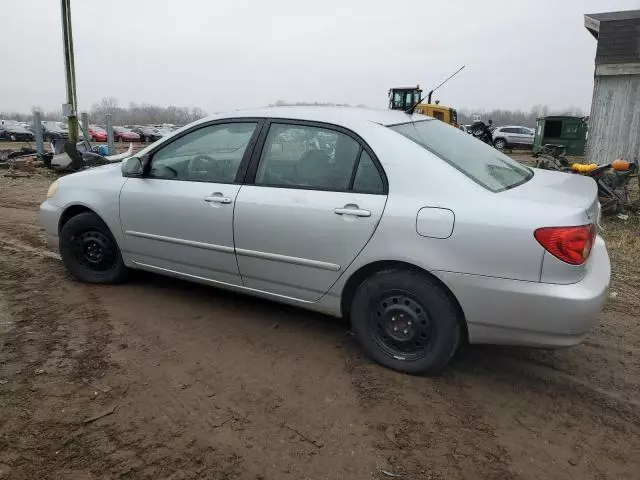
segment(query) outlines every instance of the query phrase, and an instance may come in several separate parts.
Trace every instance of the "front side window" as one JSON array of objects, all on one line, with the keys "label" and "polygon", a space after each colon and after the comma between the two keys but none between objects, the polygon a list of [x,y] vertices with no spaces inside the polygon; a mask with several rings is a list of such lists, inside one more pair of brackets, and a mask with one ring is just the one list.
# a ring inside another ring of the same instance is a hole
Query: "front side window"
[{"label": "front side window", "polygon": [[219,183],[233,183],[245,152],[257,125],[255,122],[235,122],[231,123],[212,125],[200,128],[183,136],[157,151],[151,159],[151,166],[150,177],[156,178],[191,181],[199,181]]},{"label": "front side window", "polygon": [[437,156],[488,190],[495,192],[503,191],[526,182],[533,176],[533,172],[487,144],[442,122],[431,120],[406,123],[390,126],[391,129],[411,140]]},{"label": "front side window", "polygon": [[343,191],[348,189],[354,166],[360,150],[360,144],[349,136],[338,131],[312,126],[273,123],[271,126],[264,145],[255,180],[256,185]]}]

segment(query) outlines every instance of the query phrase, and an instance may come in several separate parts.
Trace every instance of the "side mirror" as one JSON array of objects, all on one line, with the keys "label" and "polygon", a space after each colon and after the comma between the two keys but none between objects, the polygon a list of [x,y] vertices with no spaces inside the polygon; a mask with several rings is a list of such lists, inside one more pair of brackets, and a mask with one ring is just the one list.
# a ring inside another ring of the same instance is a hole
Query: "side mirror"
[{"label": "side mirror", "polygon": [[143,162],[139,157],[130,157],[123,160],[121,164],[122,177],[142,177],[144,171],[144,167]]}]

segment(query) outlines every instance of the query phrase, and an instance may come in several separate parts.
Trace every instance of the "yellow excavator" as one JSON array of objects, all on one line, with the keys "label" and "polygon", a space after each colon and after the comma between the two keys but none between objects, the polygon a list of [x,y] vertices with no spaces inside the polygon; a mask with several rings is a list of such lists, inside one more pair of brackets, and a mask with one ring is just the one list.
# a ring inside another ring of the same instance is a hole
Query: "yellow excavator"
[{"label": "yellow excavator", "polygon": [[422,102],[426,99],[422,95],[423,91],[418,84],[416,87],[397,87],[389,89],[389,108],[395,110],[402,110],[408,113],[419,113],[430,116],[449,124],[457,128],[458,124],[457,111],[453,108],[439,104],[439,100],[432,103],[432,96],[434,92],[464,68],[463,66],[439,85],[430,91],[426,97],[427,103]]}]

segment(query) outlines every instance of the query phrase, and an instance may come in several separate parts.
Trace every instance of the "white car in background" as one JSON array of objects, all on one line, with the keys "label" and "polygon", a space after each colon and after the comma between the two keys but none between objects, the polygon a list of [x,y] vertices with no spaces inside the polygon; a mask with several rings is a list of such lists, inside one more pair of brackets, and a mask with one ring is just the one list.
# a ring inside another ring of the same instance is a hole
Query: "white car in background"
[{"label": "white car in background", "polygon": [[534,137],[534,132],[531,128],[520,126],[502,126],[494,129],[492,133],[494,145],[497,149],[501,150],[507,148],[532,148]]}]

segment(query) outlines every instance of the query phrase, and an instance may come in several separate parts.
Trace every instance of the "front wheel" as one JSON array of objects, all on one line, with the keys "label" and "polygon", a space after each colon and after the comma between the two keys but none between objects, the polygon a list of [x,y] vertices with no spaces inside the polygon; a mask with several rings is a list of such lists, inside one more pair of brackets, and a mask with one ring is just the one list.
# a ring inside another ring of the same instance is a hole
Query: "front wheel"
[{"label": "front wheel", "polygon": [[126,277],[127,271],[117,244],[108,227],[97,215],[91,212],[84,212],[73,217],[65,223],[60,233],[60,252],[64,263],[69,272],[76,278],[86,283],[105,284],[113,284],[122,282]]},{"label": "front wheel", "polygon": [[499,150],[503,150],[505,149],[507,145],[505,140],[501,138],[500,138],[496,140],[495,139],[494,146]]},{"label": "front wheel", "polygon": [[360,285],[353,299],[351,310],[352,326],[357,339],[365,351],[377,362],[391,369],[410,374],[434,374],[439,372],[449,361],[457,349],[461,336],[461,320],[459,311],[453,299],[434,279],[422,273],[406,270],[394,270],[379,271],[367,279]]}]

